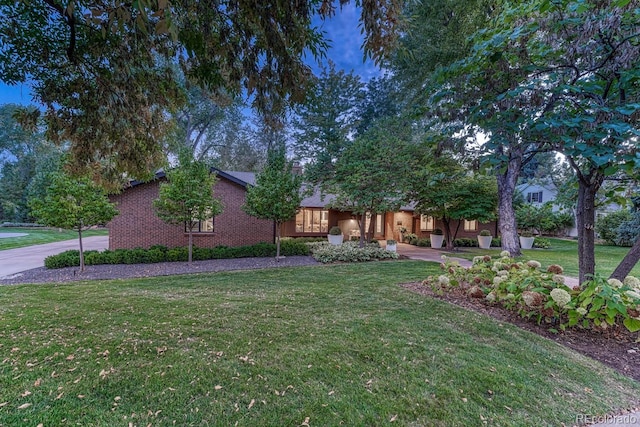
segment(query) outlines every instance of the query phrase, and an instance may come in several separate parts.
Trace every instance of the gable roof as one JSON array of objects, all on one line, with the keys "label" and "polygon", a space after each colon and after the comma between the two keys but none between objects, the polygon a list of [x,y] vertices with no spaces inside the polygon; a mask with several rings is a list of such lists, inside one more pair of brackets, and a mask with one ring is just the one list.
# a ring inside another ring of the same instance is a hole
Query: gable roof
[{"label": "gable roof", "polygon": [[[213,167],[211,167],[209,172],[212,172],[219,176],[239,185],[245,188],[249,185],[255,185],[255,174],[250,172],[237,172],[223,171]],[[128,187],[133,187],[155,180],[166,178],[166,174],[164,170],[161,169],[155,173],[154,178],[149,181],[133,180],[129,182]]]}]

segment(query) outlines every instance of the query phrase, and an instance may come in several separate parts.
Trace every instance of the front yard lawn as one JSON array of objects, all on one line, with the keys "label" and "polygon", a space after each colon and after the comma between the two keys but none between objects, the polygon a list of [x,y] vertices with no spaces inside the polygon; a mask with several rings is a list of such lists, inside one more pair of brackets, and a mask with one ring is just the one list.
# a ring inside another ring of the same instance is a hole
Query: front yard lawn
[{"label": "front yard lawn", "polygon": [[622,376],[596,362],[538,336],[512,326],[403,289],[397,283],[417,281],[440,271],[437,265],[420,261],[400,261],[151,278],[145,279],[42,285],[7,286],[0,288],[0,425],[154,425],[326,426],[349,425],[410,425],[455,426],[486,425],[517,426],[574,424],[579,414],[601,415],[639,403],[640,384]]},{"label": "front yard lawn", "polygon": [[[78,232],[70,230],[62,230],[46,228],[26,228],[20,227],[12,228],[3,226],[0,230],[0,234],[5,233],[26,233],[26,236],[2,238],[0,238],[0,250],[12,249],[22,247],[67,240],[78,239]],[[108,230],[104,228],[88,230],[83,232],[83,237],[98,236],[104,236],[108,235]]]},{"label": "front yard lawn", "polygon": [[[522,250],[523,258],[528,260],[533,259],[541,262],[544,268],[551,264],[560,264],[564,269],[564,274],[574,277],[578,277],[578,268],[577,241],[564,239],[550,238],[551,246],[549,249],[542,249]],[[631,248],[624,247],[600,245],[596,245],[595,251],[596,259],[596,272],[604,276],[608,277],[613,271]],[[461,252],[456,252],[453,256],[472,260],[474,256],[489,254],[495,256],[502,250],[499,248],[494,248],[487,250],[476,248],[461,248]],[[632,276],[640,277],[640,265],[637,265],[631,272]]]}]

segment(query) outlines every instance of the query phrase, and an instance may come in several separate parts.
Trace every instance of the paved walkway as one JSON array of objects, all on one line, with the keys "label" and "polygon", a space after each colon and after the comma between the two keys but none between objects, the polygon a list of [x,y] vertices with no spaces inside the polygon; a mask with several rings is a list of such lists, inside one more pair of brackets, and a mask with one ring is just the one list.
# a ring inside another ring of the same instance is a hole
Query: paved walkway
[{"label": "paved walkway", "polygon": [[[6,250],[0,251],[0,279],[9,277],[17,273],[44,266],[44,260],[47,256],[54,255],[69,250],[78,249],[78,239],[70,240]],[[95,236],[83,238],[83,246],[84,250],[102,250],[108,248],[108,236]]]}]

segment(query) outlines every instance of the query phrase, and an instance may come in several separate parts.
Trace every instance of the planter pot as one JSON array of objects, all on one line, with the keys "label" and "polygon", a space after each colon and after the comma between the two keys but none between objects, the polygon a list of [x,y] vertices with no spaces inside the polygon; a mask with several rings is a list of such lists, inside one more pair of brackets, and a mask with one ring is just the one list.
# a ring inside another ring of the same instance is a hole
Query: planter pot
[{"label": "planter pot", "polygon": [[393,252],[397,252],[397,244],[387,244],[386,246],[386,250],[389,251]]},{"label": "planter pot", "polygon": [[329,243],[333,245],[341,245],[343,242],[343,235],[341,234],[339,235],[327,235]]},{"label": "planter pot", "polygon": [[444,236],[442,235],[430,234],[430,237],[431,247],[434,248],[438,249],[442,247],[444,239]]},{"label": "planter pot", "polygon": [[491,247],[492,237],[493,236],[484,236],[478,235],[477,238],[479,245],[480,249],[488,249]]},{"label": "planter pot", "polygon": [[524,249],[532,249],[534,242],[535,237],[525,237],[521,236],[519,237],[521,248]]}]

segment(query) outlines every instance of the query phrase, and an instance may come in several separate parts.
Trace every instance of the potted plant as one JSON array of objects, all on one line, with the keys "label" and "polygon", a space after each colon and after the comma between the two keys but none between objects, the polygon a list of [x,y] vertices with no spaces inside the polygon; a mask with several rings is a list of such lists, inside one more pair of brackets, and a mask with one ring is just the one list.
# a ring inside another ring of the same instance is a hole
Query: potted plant
[{"label": "potted plant", "polygon": [[439,228],[435,228],[430,235],[430,237],[431,247],[434,248],[438,249],[442,247],[444,238],[443,233],[443,231]]},{"label": "potted plant", "polygon": [[388,239],[386,242],[386,250],[393,252],[396,252],[397,250],[397,241],[392,239]]},{"label": "potted plant", "polygon": [[491,245],[492,240],[492,236],[489,230],[483,229],[483,231],[482,229],[477,237],[477,238],[479,246],[481,249],[489,249]]},{"label": "potted plant", "polygon": [[534,242],[534,238],[532,233],[528,231],[526,231],[521,233],[519,237],[520,243],[522,249],[532,249]]},{"label": "potted plant", "polygon": [[329,230],[329,234],[327,235],[329,243],[333,245],[341,245],[343,242],[343,234],[341,230],[338,226],[334,226]]}]

